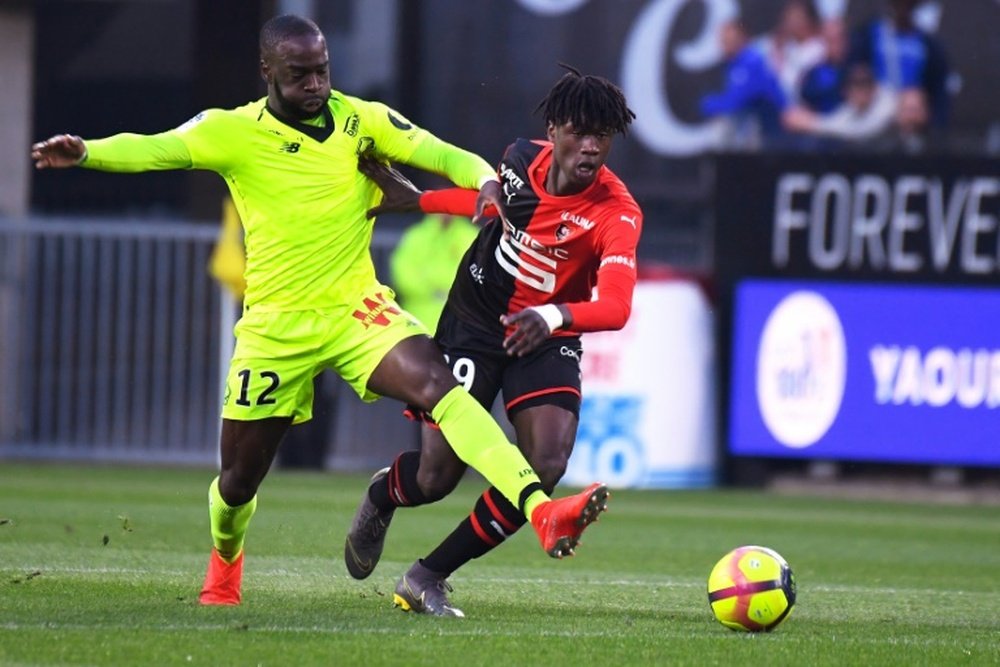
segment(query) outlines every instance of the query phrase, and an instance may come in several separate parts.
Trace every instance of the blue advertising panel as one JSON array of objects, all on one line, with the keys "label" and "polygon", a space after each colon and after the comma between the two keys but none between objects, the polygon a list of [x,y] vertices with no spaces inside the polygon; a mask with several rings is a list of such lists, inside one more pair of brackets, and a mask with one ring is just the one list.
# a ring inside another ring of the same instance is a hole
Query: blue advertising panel
[{"label": "blue advertising panel", "polygon": [[736,456],[750,456],[978,466],[1000,466],[1000,288],[819,282],[775,279],[744,279],[736,284],[734,299],[728,450]]}]

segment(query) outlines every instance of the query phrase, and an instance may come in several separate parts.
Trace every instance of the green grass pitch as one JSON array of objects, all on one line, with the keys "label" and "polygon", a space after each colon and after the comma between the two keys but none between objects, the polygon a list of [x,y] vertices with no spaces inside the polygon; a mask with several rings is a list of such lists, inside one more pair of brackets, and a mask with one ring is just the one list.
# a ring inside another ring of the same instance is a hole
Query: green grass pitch
[{"label": "green grass pitch", "polygon": [[[452,601],[467,613],[466,619],[441,619],[402,613],[390,604],[396,579],[467,514],[483,483],[468,477],[453,496],[433,506],[397,512],[380,568],[363,583],[350,579],[342,562],[343,537],[366,481],[364,476],[276,471],[264,482],[248,538],[242,607],[204,609],[195,602],[208,556],[207,487],[213,473],[209,470],[47,465],[0,462],[0,665],[504,665],[959,665],[1000,664],[1000,512],[996,507],[890,503],[779,496],[757,491],[614,491],[607,516],[589,529],[576,557],[558,562],[544,556],[529,530],[454,575]],[[715,561],[731,548],[749,542],[773,547],[789,561],[798,582],[799,600],[790,618],[772,634],[750,635],[727,630],[712,619],[706,598],[706,579]]]}]

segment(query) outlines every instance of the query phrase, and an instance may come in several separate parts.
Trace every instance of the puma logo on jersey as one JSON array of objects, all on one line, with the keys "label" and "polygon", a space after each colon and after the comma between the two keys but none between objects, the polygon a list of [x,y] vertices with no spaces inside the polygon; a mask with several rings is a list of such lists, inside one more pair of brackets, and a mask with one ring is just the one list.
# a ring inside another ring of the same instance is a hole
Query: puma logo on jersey
[{"label": "puma logo on jersey", "polygon": [[629,223],[635,230],[636,226],[636,216],[631,216],[621,215],[619,220]]},{"label": "puma logo on jersey", "polygon": [[504,182],[503,187],[503,193],[506,199],[506,205],[510,204],[513,197],[515,196],[516,192],[511,186],[510,182]]}]

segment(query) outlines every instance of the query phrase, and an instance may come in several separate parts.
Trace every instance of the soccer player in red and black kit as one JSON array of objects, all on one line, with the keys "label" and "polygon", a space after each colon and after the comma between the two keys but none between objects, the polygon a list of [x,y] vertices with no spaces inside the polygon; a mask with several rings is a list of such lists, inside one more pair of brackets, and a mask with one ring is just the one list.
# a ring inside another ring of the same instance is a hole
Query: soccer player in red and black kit
[{"label": "soccer player in red and black kit", "polygon": [[[399,173],[369,159],[358,167],[383,188],[383,202],[368,214],[411,210],[476,215],[483,227],[461,262],[435,336],[457,378],[487,410],[501,390],[518,444],[549,493],[563,475],[575,441],[581,398],[581,332],[621,329],[628,320],[636,277],[636,249],[642,226],[642,212],[620,179],[605,165],[615,134],[625,134],[634,116],[620,89],[608,80],[569,69],[538,106],[547,126],[547,141],[519,139],[508,147],[497,169],[503,192],[503,210],[483,209],[475,191],[456,189],[420,192]],[[424,423],[421,451],[404,451],[388,468],[376,473],[358,509],[345,544],[345,562],[351,575],[359,579],[369,576],[381,556],[386,532],[395,509],[439,501],[456,487],[466,469],[431,423]],[[416,562],[397,584],[393,602],[404,609],[441,616],[465,616],[448,600],[446,579],[459,567],[496,547],[525,523],[524,515],[492,487],[483,492],[471,514],[428,556]],[[572,539],[557,556],[572,555],[577,539]]]}]

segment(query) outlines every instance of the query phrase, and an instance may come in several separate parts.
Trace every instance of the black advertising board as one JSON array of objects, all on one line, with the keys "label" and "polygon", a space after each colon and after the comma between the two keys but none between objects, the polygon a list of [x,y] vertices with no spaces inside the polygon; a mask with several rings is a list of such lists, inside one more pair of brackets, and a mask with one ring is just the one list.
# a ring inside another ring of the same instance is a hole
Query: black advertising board
[{"label": "black advertising board", "polygon": [[757,155],[727,155],[716,160],[716,270],[725,284],[741,276],[817,278],[856,281],[955,283],[1000,285],[1000,234],[997,229],[1000,212],[1000,170],[993,160],[948,157]]},{"label": "black advertising board", "polygon": [[1000,176],[990,160],[720,155],[716,172],[716,265],[720,283],[719,349],[721,360],[720,397],[723,445],[732,462],[747,458],[823,460],[985,467],[1000,467]]}]

